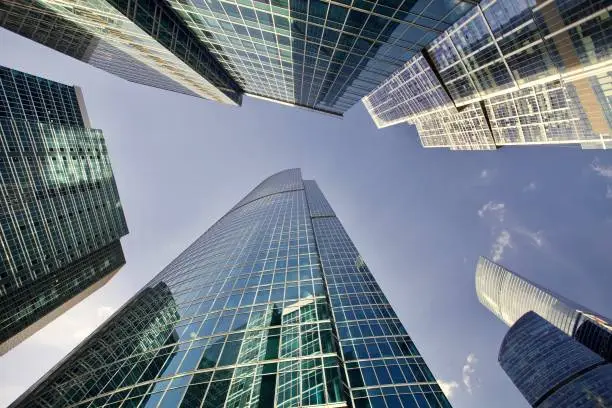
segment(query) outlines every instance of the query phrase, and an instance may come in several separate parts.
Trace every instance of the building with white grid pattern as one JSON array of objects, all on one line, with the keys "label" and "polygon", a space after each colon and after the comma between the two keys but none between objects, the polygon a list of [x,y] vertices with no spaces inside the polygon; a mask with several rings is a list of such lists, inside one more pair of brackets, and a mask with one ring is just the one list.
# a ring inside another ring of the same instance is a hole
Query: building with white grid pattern
[{"label": "building with white grid pattern", "polygon": [[491,150],[501,146],[551,144],[578,144],[585,148],[612,148],[612,70],[611,7],[606,0],[553,0],[544,2],[499,0],[484,0],[449,28],[362,100],[378,128],[402,123],[415,124],[423,147],[446,147],[452,150]]}]

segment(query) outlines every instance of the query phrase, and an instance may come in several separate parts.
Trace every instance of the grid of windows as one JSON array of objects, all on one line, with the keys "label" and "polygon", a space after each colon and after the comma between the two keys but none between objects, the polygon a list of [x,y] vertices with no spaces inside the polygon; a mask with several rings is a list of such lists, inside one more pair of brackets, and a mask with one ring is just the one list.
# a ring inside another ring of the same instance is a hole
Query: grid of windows
[{"label": "grid of windows", "polygon": [[[334,236],[321,228],[320,221],[337,219],[323,214],[310,216],[314,208],[329,214],[331,208],[313,181],[302,182],[300,170],[294,169],[276,174],[264,181],[157,275],[149,284],[33,388],[12,406],[19,407],[138,407],[154,408],[199,407],[213,408],[325,406],[331,408],[377,406],[381,397],[390,404],[402,400],[407,408],[450,407],[430,372],[363,262],[358,262],[359,272],[331,269],[319,256],[338,256],[326,250],[320,251],[318,233],[327,234],[321,244],[338,239],[338,247],[348,246],[348,236]],[[339,300],[340,282],[351,281],[364,283]]]},{"label": "grid of windows", "polygon": [[2,205],[0,209],[0,239],[3,255],[0,259],[0,328],[1,352],[5,353],[15,342],[5,342],[125,263],[118,239],[127,233],[127,228],[103,137],[101,131],[82,127],[83,119],[74,88],[5,68],[0,68],[0,193]]},{"label": "grid of windows", "polygon": [[[530,405],[534,407],[549,406],[559,406],[554,403],[563,401],[562,406],[584,406],[605,406],[612,401],[612,378],[610,371],[612,364],[606,362],[599,356],[551,324],[534,312],[528,312],[523,316],[510,328],[501,345],[499,355],[499,363]],[[584,376],[598,368],[605,368],[603,370]],[[569,403],[574,398],[576,405]],[[567,398],[566,400],[560,398],[561,394]],[[586,403],[589,399],[597,401]]]},{"label": "grid of windows", "polygon": [[190,0],[186,1],[170,0],[171,5],[248,93],[336,114],[342,114],[420,49],[472,7],[472,2],[459,0],[445,1],[440,0],[372,1],[274,0],[268,1],[246,0]]},{"label": "grid of windows", "polygon": [[[540,5],[531,1],[485,0],[435,39],[423,52],[424,56],[416,56],[365,98],[364,103],[379,128],[403,122],[416,124],[424,147],[449,147],[453,149],[489,149],[490,145],[578,143],[585,148],[606,148],[612,145],[612,105],[610,101],[612,90],[608,85],[612,60],[610,33],[611,20],[606,1],[594,0],[567,1],[555,0]],[[484,122],[489,128],[489,143],[483,143],[481,137],[462,138],[461,145],[446,143],[444,138],[431,139],[429,134],[421,132],[421,128],[440,127],[435,124],[419,124],[415,118],[430,115],[425,120],[435,121],[442,115],[452,122],[455,129],[445,129],[460,135],[466,127],[474,126],[475,133]],[[483,105],[480,120],[472,125],[464,116],[455,114],[477,103]]]}]

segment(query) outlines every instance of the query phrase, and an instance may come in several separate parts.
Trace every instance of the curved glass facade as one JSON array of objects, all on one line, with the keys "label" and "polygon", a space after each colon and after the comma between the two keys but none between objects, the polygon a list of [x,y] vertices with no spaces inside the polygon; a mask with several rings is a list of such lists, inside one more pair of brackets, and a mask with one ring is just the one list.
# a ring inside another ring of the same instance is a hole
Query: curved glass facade
[{"label": "curved glass facade", "polygon": [[[505,336],[499,351],[499,360],[500,364],[512,381],[531,405],[535,407],[581,407],[608,406],[612,401],[612,378],[611,374],[612,365],[590,350],[533,312],[528,312],[513,325]],[[597,405],[594,401],[600,401],[602,405]]]},{"label": "curved glass facade", "polygon": [[509,326],[514,325],[519,318],[529,311],[533,311],[569,336],[573,336],[578,341],[608,361],[612,361],[612,322],[608,319],[599,315],[580,305],[538,285],[503,267],[481,256],[476,267],[476,291],[479,301],[505,323]]},{"label": "curved glass facade", "polygon": [[403,407],[408,408],[451,407],[433,376],[314,181],[302,181],[299,169],[282,171],[264,181],[166,267],[142,290],[50,372],[15,402],[12,407],[142,407],[147,408],[204,407],[208,408],[275,407]]}]

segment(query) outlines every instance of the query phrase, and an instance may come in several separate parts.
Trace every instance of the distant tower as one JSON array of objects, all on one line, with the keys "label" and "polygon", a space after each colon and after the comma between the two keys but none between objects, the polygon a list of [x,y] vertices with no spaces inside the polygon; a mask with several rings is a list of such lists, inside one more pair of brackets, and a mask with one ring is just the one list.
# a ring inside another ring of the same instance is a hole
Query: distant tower
[{"label": "distant tower", "polygon": [[300,169],[290,169],[271,176],[257,186],[156,276],[150,283],[11,406],[29,408],[114,406],[148,408],[288,408],[407,407],[450,408],[450,404],[393,309],[315,181],[302,179]]},{"label": "distant tower", "polygon": [[553,325],[568,335],[573,337],[608,361],[612,361],[612,321],[599,315],[580,305],[534,283],[484,257],[480,257],[476,270],[476,291],[479,301],[510,327],[527,312],[534,311]]},{"label": "distant tower", "polygon": [[119,239],[128,232],[102,131],[90,128],[80,89],[0,66],[0,356],[106,283],[126,263]]},{"label": "distant tower", "polygon": [[571,337],[561,331],[534,312],[528,312],[516,321],[505,336],[499,351],[499,363],[515,385],[533,407],[544,408],[606,408],[612,406],[612,365]]}]

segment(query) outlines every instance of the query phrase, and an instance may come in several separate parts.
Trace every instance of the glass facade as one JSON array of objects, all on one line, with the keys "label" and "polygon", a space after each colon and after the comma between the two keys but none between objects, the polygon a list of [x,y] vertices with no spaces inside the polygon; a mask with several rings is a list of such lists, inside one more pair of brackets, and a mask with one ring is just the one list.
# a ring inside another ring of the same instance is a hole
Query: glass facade
[{"label": "glass facade", "polygon": [[138,407],[154,408],[199,407],[213,408],[272,407],[343,407],[434,408],[451,406],[322,193],[314,181],[303,181],[299,168],[274,174],[259,185],[166,267],[142,290],[51,371],[14,403],[13,407]]},{"label": "glass facade", "polygon": [[612,405],[612,365],[551,324],[534,312],[528,312],[511,327],[505,337],[500,348],[499,359],[500,364],[515,385],[533,407],[568,407],[572,408],[605,407]]},{"label": "glass facade", "polygon": [[158,0],[140,0],[136,2],[125,0],[78,0],[67,2],[59,0],[8,0],[0,3],[0,24],[5,28],[128,80],[134,82],[238,106],[242,99],[242,90],[227,72],[163,2]]},{"label": "glass facade", "polygon": [[340,116],[474,6],[474,0],[335,1],[312,0],[76,0],[69,2],[58,0],[6,0],[0,6],[0,21],[4,27],[132,81],[228,103],[239,104],[243,93],[288,104],[305,107]]},{"label": "glass facade", "polygon": [[[558,0],[542,3],[532,0],[485,0],[440,35],[418,55],[385,81],[363,100],[378,128],[404,122],[416,125],[424,147],[448,147],[454,150],[490,149],[490,146],[542,144],[579,143],[584,148],[609,148],[612,144],[612,89],[610,83],[612,60],[612,41],[608,38],[612,23],[607,0]],[[430,139],[422,122],[433,121],[441,115],[454,123],[447,138]],[[481,128],[484,122],[488,126],[488,133],[479,137],[453,139],[452,135],[467,127]],[[459,114],[481,103],[480,121],[474,123],[473,117]],[[415,75],[414,66],[421,75]]]},{"label": "glass facade", "polygon": [[0,195],[2,202],[0,209],[0,239],[2,255],[0,259],[0,355],[6,352],[106,282],[125,262],[119,239],[128,232],[102,133],[98,130],[88,128],[88,121],[79,89],[6,68],[0,66]]},{"label": "glass facade", "polygon": [[595,313],[580,305],[538,285],[483,257],[479,258],[476,271],[476,290],[479,301],[509,326],[514,325],[526,312],[533,311],[569,336],[573,336],[577,340],[605,359],[612,362],[612,321]]}]

